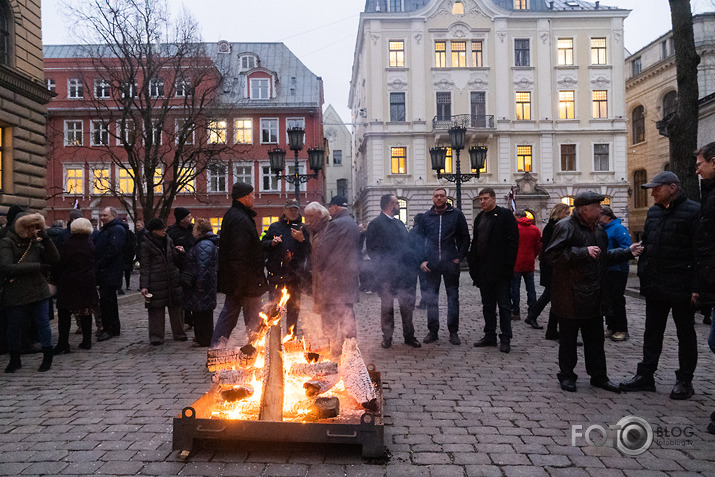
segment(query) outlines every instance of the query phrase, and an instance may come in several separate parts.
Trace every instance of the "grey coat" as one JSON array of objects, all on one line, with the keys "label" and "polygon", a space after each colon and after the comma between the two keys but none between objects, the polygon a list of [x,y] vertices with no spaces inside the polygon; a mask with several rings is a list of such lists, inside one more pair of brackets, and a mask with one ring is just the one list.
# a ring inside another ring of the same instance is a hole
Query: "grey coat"
[{"label": "grey coat", "polygon": [[321,304],[353,304],[359,301],[359,287],[358,283],[359,261],[359,241],[360,233],[357,225],[345,210],[341,210],[327,225],[318,239],[318,244],[312,265],[314,284],[318,289],[314,292],[320,297]]},{"label": "grey coat", "polygon": [[139,253],[140,257],[140,288],[146,288],[153,296],[149,308],[162,308],[168,306],[182,306],[182,289],[180,279],[180,272],[175,263],[178,258],[179,253],[175,248],[171,239],[167,235],[165,239],[161,239],[149,233],[142,243]]}]

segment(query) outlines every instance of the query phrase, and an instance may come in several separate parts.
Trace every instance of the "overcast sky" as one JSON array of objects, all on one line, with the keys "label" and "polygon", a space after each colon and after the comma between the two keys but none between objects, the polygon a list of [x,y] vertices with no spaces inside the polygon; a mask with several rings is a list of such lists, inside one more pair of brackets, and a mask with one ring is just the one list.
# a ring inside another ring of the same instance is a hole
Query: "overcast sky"
[{"label": "overcast sky", "polygon": [[[273,0],[262,2],[249,0],[169,0],[171,5],[183,4],[195,16],[202,28],[203,41],[214,42],[222,39],[232,42],[284,42],[312,72],[324,79],[325,105],[332,104],[346,123],[350,121],[350,112],[347,105],[353,58],[359,15],[365,4],[365,0]],[[632,10],[625,23],[625,47],[633,53],[670,29],[670,13],[668,0],[601,0],[602,5],[609,5]],[[70,35],[71,22],[61,14],[60,6],[64,0],[42,0],[43,40],[45,44],[74,43],[78,41]],[[692,0],[693,11],[697,13],[715,9],[715,0]]]}]

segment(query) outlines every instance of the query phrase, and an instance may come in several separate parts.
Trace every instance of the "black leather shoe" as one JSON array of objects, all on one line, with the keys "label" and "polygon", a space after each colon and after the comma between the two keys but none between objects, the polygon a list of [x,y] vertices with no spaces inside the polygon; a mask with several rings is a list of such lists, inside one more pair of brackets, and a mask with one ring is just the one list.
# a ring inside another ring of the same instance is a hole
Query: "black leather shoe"
[{"label": "black leather shoe", "polygon": [[565,378],[560,381],[560,383],[561,389],[568,392],[575,392],[577,391],[576,384],[574,380],[569,378]]},{"label": "black leather shoe", "polygon": [[496,347],[497,345],[497,341],[495,340],[491,340],[485,337],[474,343],[474,347]]},{"label": "black leather shoe", "polygon": [[510,353],[511,349],[510,344],[511,343],[502,341],[500,344],[500,352],[505,353]]},{"label": "black leather shoe", "polygon": [[596,379],[592,378],[590,382],[592,386],[596,387],[612,392],[619,394],[622,392],[621,388],[617,385],[606,378],[602,379]]},{"label": "black leather shoe", "polygon": [[529,325],[534,329],[543,329],[543,326],[539,325],[536,320],[536,319],[527,318],[524,322]]},{"label": "black leather shoe", "polygon": [[416,348],[420,348],[421,346],[420,342],[415,338],[414,337],[410,337],[405,339],[405,344],[412,347]]},{"label": "black leather shoe", "polygon": [[558,332],[549,332],[547,331],[545,335],[545,339],[548,340],[557,341],[559,340],[559,336]]},{"label": "black leather shoe", "polygon": [[715,434],[715,421],[711,421],[708,426],[707,428],[707,432],[711,434]]},{"label": "black leather shoe", "polygon": [[670,394],[670,398],[676,400],[684,400],[688,399],[694,395],[694,390],[691,381],[678,381],[672,390]]},{"label": "black leather shoe", "polygon": [[102,331],[102,332],[96,335],[96,340],[99,342],[108,340],[112,338],[114,336],[105,331]]},{"label": "black leather shoe", "polygon": [[651,392],[655,392],[656,390],[653,376],[635,375],[634,377],[627,381],[620,383],[619,387],[622,391],[633,392],[644,391]]},{"label": "black leather shoe", "polygon": [[450,333],[450,337],[449,340],[451,344],[456,345],[461,345],[461,341],[457,333]]},{"label": "black leather shoe", "polygon": [[392,344],[392,339],[383,339],[381,346],[382,348],[387,349],[391,348]]},{"label": "black leather shoe", "polygon": [[438,336],[437,333],[433,333],[431,332],[426,335],[427,336],[423,339],[423,343],[427,344],[432,343],[438,340]]}]

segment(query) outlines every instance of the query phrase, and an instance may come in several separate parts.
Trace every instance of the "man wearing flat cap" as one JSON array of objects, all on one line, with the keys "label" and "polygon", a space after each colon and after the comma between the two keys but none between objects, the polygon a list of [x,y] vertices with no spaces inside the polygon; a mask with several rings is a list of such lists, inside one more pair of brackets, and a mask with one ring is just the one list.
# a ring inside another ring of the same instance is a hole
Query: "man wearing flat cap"
[{"label": "man wearing flat cap", "polygon": [[264,274],[264,259],[261,244],[254,219],[257,214],[253,209],[254,201],[253,187],[249,184],[238,182],[232,188],[232,205],[222,219],[218,261],[218,291],[226,295],[224,306],[217,320],[211,342],[212,347],[218,345],[222,338],[229,338],[238,321],[239,313],[243,310],[244,321],[248,335],[258,329],[261,297],[267,289],[267,283]]},{"label": "man wearing flat cap", "polygon": [[602,195],[589,191],[580,193],[575,197],[573,214],[556,224],[551,240],[543,256],[553,266],[552,285],[552,311],[559,321],[559,372],[557,376],[564,391],[575,392],[577,376],[574,371],[577,361],[577,337],[580,329],[583,339],[586,370],[591,377],[590,385],[618,393],[621,389],[608,378],[604,347],[603,306],[607,298],[606,285],[608,265],[628,260],[639,254],[641,249],[639,244],[633,244],[630,248],[608,249],[608,237],[600,222]]},{"label": "man wearing flat cap", "polygon": [[645,189],[650,189],[656,204],[649,209],[642,234],[643,253],[638,262],[638,275],[640,279],[640,292],[646,299],[646,315],[643,345],[643,360],[638,364],[635,377],[621,384],[622,389],[628,391],[655,391],[654,374],[657,369],[668,317],[671,311],[677,329],[679,368],[676,372],[676,383],[670,395],[671,399],[681,400],[690,398],[694,393],[692,381],[697,362],[697,338],[694,327],[694,306],[698,300],[694,284],[695,256],[694,241],[699,219],[700,205],[696,202],[688,199],[681,190],[679,178],[672,172],[666,171],[658,174],[648,183],[641,186]]}]

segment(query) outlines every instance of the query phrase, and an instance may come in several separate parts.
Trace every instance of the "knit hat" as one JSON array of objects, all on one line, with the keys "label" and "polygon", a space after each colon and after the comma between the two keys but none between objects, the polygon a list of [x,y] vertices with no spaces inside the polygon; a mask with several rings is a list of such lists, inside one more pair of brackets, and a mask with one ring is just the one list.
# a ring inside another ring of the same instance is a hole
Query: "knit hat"
[{"label": "knit hat", "polygon": [[178,207],[174,209],[174,214],[177,222],[179,222],[189,215],[190,215],[190,211],[187,209],[182,207]]},{"label": "knit hat", "polygon": [[237,182],[233,184],[232,191],[232,199],[238,199],[247,195],[251,193],[254,189],[252,185],[245,183],[241,182]]},{"label": "knit hat", "polygon": [[159,230],[165,228],[165,224],[163,220],[159,218],[152,218],[146,225],[145,229],[149,232],[151,232],[155,230]]}]

